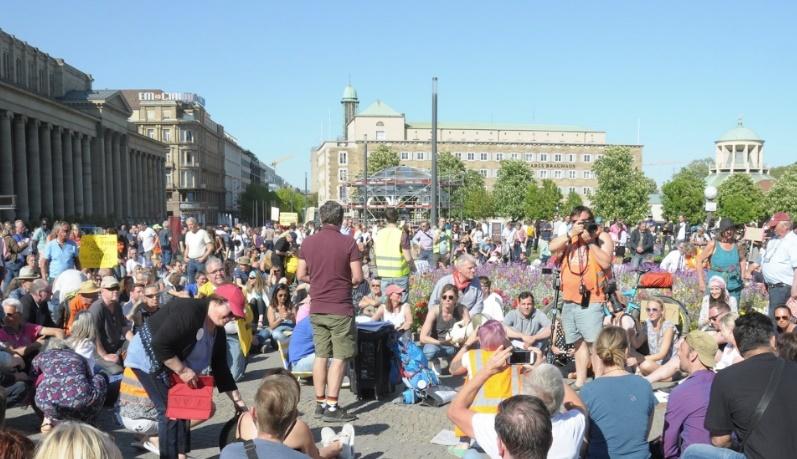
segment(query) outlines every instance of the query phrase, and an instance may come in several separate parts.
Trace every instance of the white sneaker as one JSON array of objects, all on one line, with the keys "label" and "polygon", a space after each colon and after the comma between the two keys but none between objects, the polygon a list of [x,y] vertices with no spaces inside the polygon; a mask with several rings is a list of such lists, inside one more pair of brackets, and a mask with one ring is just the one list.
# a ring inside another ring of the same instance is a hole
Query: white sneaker
[{"label": "white sneaker", "polygon": [[344,451],[348,449],[348,457],[343,459],[354,459],[355,455],[354,447],[355,441],[355,433],[353,425],[351,423],[347,423],[342,426],[340,437],[345,437],[346,441],[346,446],[344,446]]},{"label": "white sneaker", "polygon": [[333,442],[338,439],[333,429],[329,427],[323,427],[321,431],[321,443],[323,447],[329,446]]}]

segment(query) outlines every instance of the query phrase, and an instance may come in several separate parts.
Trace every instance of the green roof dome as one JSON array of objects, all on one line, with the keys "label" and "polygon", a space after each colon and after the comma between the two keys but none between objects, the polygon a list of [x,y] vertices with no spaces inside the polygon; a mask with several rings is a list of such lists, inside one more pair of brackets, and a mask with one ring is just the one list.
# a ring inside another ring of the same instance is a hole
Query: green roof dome
[{"label": "green roof dome", "polygon": [[357,98],[357,94],[355,89],[354,89],[349,83],[344,90],[342,97],[343,100],[356,100]]},{"label": "green roof dome", "polygon": [[751,129],[743,126],[742,120],[740,119],[736,128],[731,129],[725,132],[716,142],[748,141],[763,142],[763,140]]}]

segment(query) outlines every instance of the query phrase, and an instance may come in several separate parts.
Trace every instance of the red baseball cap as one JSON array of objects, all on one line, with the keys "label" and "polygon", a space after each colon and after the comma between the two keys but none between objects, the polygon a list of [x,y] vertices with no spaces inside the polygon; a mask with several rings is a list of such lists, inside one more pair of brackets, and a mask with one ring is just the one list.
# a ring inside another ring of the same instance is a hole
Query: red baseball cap
[{"label": "red baseball cap", "polygon": [[240,288],[231,283],[226,283],[216,288],[214,292],[215,294],[220,296],[228,301],[231,311],[236,317],[245,318],[246,316],[244,307],[245,301],[243,294]]},{"label": "red baseball cap", "polygon": [[399,286],[395,284],[390,284],[387,288],[385,292],[386,296],[389,296],[395,293],[403,293],[404,289]]},{"label": "red baseball cap", "polygon": [[773,215],[769,221],[769,228],[773,227],[777,225],[777,223],[784,222],[790,222],[791,218],[788,213],[784,212],[778,212]]}]

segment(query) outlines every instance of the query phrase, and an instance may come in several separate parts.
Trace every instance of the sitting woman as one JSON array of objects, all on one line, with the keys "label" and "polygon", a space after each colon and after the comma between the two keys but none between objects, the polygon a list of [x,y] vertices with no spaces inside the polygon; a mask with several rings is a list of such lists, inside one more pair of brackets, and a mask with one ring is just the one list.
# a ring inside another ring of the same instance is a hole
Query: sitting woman
[{"label": "sitting woman", "polygon": [[785,305],[781,305],[774,308],[774,312],[777,335],[794,332],[797,327],[794,322],[794,318],[789,307]]},{"label": "sitting woman", "polygon": [[[302,419],[297,419],[287,432],[281,443],[289,448],[301,452],[314,459],[344,457],[342,453],[344,446],[343,441],[333,441],[319,449],[315,444],[313,434],[308,425]],[[256,439],[258,435],[258,431],[252,410],[242,413],[238,419],[238,423],[231,437],[226,440],[230,443]],[[297,380],[286,370],[282,368],[271,368],[266,371],[262,382],[278,380],[291,382],[287,386],[295,389],[296,400],[299,401],[301,388]],[[353,444],[353,429],[349,423],[348,427],[344,426],[344,430],[351,430],[351,440]]]},{"label": "sitting woman", "polygon": [[33,369],[35,377],[41,374],[35,395],[35,404],[43,413],[42,432],[49,432],[55,423],[67,420],[76,420],[92,422],[104,404],[108,386],[106,375],[93,373],[95,330],[93,319],[88,312],[81,312],[73,323],[72,334],[66,341],[54,340],[49,344],[48,349],[33,359]]},{"label": "sitting woman", "polygon": [[650,383],[641,377],[627,372],[625,367],[628,344],[627,334],[622,328],[610,326],[603,329],[598,336],[592,348],[591,361],[596,378],[585,385],[579,394],[589,412],[589,444],[587,457],[596,458],[622,457],[627,458],[650,458],[649,448],[647,439],[656,402]]},{"label": "sitting woman", "polygon": [[[291,301],[289,287],[285,284],[278,284],[274,290],[269,307],[267,309],[267,315],[270,337],[275,341],[279,341],[283,342],[287,340],[290,334],[286,333],[292,330],[296,322],[296,311]],[[267,334],[262,332],[258,334],[263,343],[267,338]]]},{"label": "sitting woman", "polygon": [[651,373],[657,369],[676,352],[675,341],[677,337],[677,330],[674,324],[664,318],[664,305],[659,299],[650,299],[647,305],[648,318],[642,325],[641,330],[633,341],[633,348],[638,349],[647,342],[648,355],[643,356],[639,355],[633,356],[634,352],[627,362],[629,366],[637,366],[643,376]]},{"label": "sitting woman", "polygon": [[740,362],[743,358],[738,350],[733,333],[735,326],[735,321],[739,316],[735,313],[731,312],[721,316],[718,320],[718,324],[720,333],[727,343],[719,356],[716,364],[714,368],[717,372],[733,364]]},{"label": "sitting woman", "polygon": [[267,292],[266,280],[265,277],[260,275],[257,270],[251,270],[248,275],[248,279],[243,291],[247,301],[250,305],[257,318],[256,326],[255,330],[260,330],[265,327],[266,313],[269,303],[269,296]]},{"label": "sitting woman", "polygon": [[429,362],[438,357],[453,357],[457,351],[457,346],[452,340],[450,333],[456,324],[467,325],[470,321],[468,309],[464,306],[458,303],[458,290],[453,284],[447,284],[441,290],[440,304],[430,307],[420,333],[420,342],[423,346],[423,352]]},{"label": "sitting woman", "polygon": [[702,302],[698,320],[698,327],[703,327],[709,324],[709,311],[711,304],[721,301],[729,305],[733,313],[738,313],[737,299],[728,292],[725,280],[719,276],[712,276],[709,280],[709,290],[708,294],[704,296]]},{"label": "sitting woman", "polygon": [[401,300],[404,293],[403,289],[397,285],[391,284],[386,290],[387,302],[379,306],[372,318],[375,321],[383,320],[392,323],[398,332],[403,333],[410,330],[412,323],[411,311],[408,303],[403,303]]}]

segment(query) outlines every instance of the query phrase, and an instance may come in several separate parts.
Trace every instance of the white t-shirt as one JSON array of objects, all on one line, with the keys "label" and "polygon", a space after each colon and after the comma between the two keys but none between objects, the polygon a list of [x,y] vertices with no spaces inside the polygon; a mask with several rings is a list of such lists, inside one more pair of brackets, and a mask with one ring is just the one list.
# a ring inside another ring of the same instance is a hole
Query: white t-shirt
[{"label": "white t-shirt", "polygon": [[405,310],[409,308],[409,304],[403,303],[397,311],[393,312],[389,312],[386,307],[385,309],[383,319],[385,321],[392,323],[396,329],[397,329],[403,325],[405,320]]},{"label": "white t-shirt", "polygon": [[148,227],[146,229],[138,234],[138,238],[142,241],[143,252],[149,252],[154,249],[155,243],[157,236],[156,232],[152,228]]},{"label": "white t-shirt", "polygon": [[501,322],[503,321],[504,315],[501,297],[495,292],[491,292],[489,296],[483,300],[483,308],[482,313],[486,315],[491,319],[497,320]]},{"label": "white t-shirt", "polygon": [[773,239],[769,240],[765,249],[762,254],[762,271],[765,281],[773,284],[782,283],[788,285],[793,283],[794,270],[797,269],[797,236],[790,230],[783,238]]},{"label": "white t-shirt", "polygon": [[[575,459],[579,458],[579,452],[583,440],[586,423],[583,413],[575,409],[562,413],[557,413],[552,418],[552,433],[553,441],[548,453],[547,458]],[[495,414],[475,414],[472,421],[472,425],[475,439],[479,445],[491,459],[500,459],[497,444],[497,434],[495,430]]]},{"label": "white t-shirt", "polygon": [[200,258],[205,252],[206,246],[212,242],[211,238],[204,229],[198,229],[195,233],[188,231],[185,235],[185,243],[188,250],[188,255],[190,259]]}]

